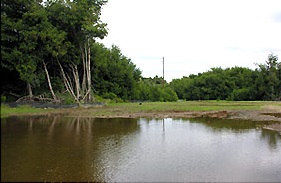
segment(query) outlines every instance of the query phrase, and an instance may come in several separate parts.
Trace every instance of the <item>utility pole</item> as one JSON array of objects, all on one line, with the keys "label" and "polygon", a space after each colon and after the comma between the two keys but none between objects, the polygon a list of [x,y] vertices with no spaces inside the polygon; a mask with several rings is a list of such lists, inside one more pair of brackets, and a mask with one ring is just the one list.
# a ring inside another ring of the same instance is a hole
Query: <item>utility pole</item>
[{"label": "utility pole", "polygon": [[163,77],[162,86],[164,89],[164,56],[163,59]]}]

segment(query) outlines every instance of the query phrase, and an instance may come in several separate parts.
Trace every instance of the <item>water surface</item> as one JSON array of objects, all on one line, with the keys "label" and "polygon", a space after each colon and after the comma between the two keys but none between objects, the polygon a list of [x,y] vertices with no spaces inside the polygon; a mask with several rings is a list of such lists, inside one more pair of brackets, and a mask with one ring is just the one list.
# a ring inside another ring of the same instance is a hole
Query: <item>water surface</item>
[{"label": "water surface", "polygon": [[1,120],[1,181],[77,181],[142,182],[153,181],[162,182],[166,181],[171,182],[234,181],[247,182],[252,181],[273,182],[281,182],[281,137],[279,133],[261,129],[262,122],[217,120],[203,119],[190,120],[186,119],[125,119],[119,118],[115,119],[73,118],[54,116],[47,116],[43,117],[12,117]]}]

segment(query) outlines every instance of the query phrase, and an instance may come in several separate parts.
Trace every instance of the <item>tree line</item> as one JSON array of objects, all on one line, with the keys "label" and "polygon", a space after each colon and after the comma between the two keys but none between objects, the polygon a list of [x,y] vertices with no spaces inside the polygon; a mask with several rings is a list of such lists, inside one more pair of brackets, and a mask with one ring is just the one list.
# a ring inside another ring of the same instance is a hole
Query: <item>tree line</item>
[{"label": "tree line", "polygon": [[[1,4],[1,58],[2,56],[1,68],[7,72],[14,72],[18,74],[19,79],[27,84],[29,98],[33,98],[33,90],[39,88],[41,89],[43,84],[47,81],[49,90],[54,100],[58,99],[54,90],[50,74],[59,75],[53,72],[58,72],[67,92],[79,103],[83,100],[88,101],[92,101],[92,91],[91,72],[92,66],[91,51],[91,47],[94,42],[95,38],[103,38],[107,33],[106,25],[100,19],[101,6],[106,2],[102,0],[95,0],[91,1],[83,0],[47,0],[43,2],[39,0],[2,0]],[[56,71],[49,70],[50,66],[52,69],[57,67]]]},{"label": "tree line", "polygon": [[40,96],[53,102],[77,103],[81,104],[95,101],[95,97],[100,97],[117,101],[128,101],[132,100],[145,101],[177,101],[178,99],[193,100],[280,100],[281,92],[281,85],[280,64],[276,55],[270,54],[265,64],[260,64],[256,70],[238,67],[225,69],[214,68],[207,72],[176,79],[169,83],[165,82],[164,88],[161,77],[147,78],[142,77],[141,72],[129,58],[123,55],[120,49],[115,44],[108,48],[96,40],[106,37],[109,32],[105,24],[100,19],[102,5],[106,4],[106,0],[1,0],[1,79],[1,101],[13,101],[24,96],[32,101]]},{"label": "tree line", "polygon": [[69,102],[81,103],[94,101],[95,95],[119,101],[124,100],[146,100],[146,99],[166,101],[171,100],[163,98],[166,92],[171,94],[171,89],[164,89],[148,84],[146,88],[150,88],[148,92],[154,92],[153,97],[147,97],[147,91],[141,87],[143,83],[141,80],[141,72],[131,60],[122,54],[120,49],[114,45],[110,48],[106,48],[103,44],[98,43],[96,39],[102,39],[107,35],[108,31],[105,24],[100,20],[101,10],[106,1],[102,0],[48,0],[44,1],[38,0],[3,0],[1,3],[1,73],[2,77],[1,90],[1,99],[9,101],[14,100],[22,96],[26,96],[31,100],[43,95],[43,98],[51,98],[53,102],[62,100]]},{"label": "tree line", "polygon": [[219,67],[217,68],[212,68],[209,72],[200,73],[197,75],[189,75],[188,77],[184,77],[180,79],[176,79],[171,82],[170,86],[177,94],[179,98],[186,100],[235,100],[239,101],[248,100],[281,100],[281,64],[278,60],[278,56],[273,54],[269,54],[268,58],[264,64],[258,64],[258,68],[252,70],[248,68],[238,67],[223,69]]}]

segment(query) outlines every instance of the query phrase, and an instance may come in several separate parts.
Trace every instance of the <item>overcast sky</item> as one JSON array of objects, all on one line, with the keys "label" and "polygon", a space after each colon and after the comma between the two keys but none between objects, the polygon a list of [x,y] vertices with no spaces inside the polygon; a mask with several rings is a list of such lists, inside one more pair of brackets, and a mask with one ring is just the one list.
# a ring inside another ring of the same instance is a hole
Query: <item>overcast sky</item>
[{"label": "overcast sky", "polygon": [[108,0],[102,11],[102,21],[108,24],[109,34],[102,42],[109,48],[113,43],[120,48],[125,56],[129,57],[136,66],[141,70],[144,77],[162,76],[162,57],[165,57],[165,79],[169,82],[175,78],[181,78],[190,74],[196,74],[204,72],[213,67],[220,67],[224,68],[237,66],[246,67],[253,69],[256,68],[255,63],[264,63],[270,53],[278,54],[280,62],[281,56],[281,0]]}]

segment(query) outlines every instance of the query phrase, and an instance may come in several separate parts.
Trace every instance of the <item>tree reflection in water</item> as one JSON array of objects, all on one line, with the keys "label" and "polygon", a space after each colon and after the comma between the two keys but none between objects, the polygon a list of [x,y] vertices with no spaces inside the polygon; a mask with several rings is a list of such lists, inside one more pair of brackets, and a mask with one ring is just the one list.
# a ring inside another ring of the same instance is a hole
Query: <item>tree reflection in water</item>
[{"label": "tree reflection in water", "polygon": [[1,181],[19,181],[23,182],[36,181],[41,182],[45,181],[98,182],[139,181],[143,180],[152,181],[170,180],[171,182],[192,180],[201,182],[206,180],[215,181],[256,180],[258,181],[269,180],[273,181],[281,179],[280,175],[275,170],[280,170],[280,134],[260,129],[265,124],[261,122],[206,119],[173,119],[169,118],[163,119],[125,119],[121,118],[107,119],[80,117],[44,116],[36,117],[16,117],[6,118],[1,121]]},{"label": "tree reflection in water", "polygon": [[[110,154],[110,152],[122,148],[122,143],[124,136],[136,133],[139,130],[138,119],[102,119],[82,117],[64,117],[53,115],[52,116],[14,117],[3,119],[1,125],[1,137],[5,140],[5,144],[12,144],[17,148],[16,152],[13,147],[7,148],[5,152],[1,151],[4,157],[14,157],[11,159],[3,159],[1,167],[5,167],[5,172],[1,176],[1,180],[5,180],[8,176],[10,181],[103,181],[108,181],[106,169],[108,162],[103,154]],[[121,156],[111,161],[121,162],[118,158],[122,158]],[[29,162],[19,164],[16,162]]]},{"label": "tree reflection in water", "polygon": [[210,128],[214,131],[217,132],[221,132],[227,130],[229,130],[235,133],[240,133],[247,132],[252,130],[256,130],[261,131],[261,137],[262,139],[267,141],[269,148],[272,150],[276,149],[278,144],[278,140],[281,140],[281,134],[277,132],[269,130],[262,129],[263,126],[276,123],[277,122],[271,122],[265,121],[267,122],[260,121],[240,120],[221,119],[209,118],[197,118],[195,119],[191,119],[190,122],[193,123],[200,123]]}]

